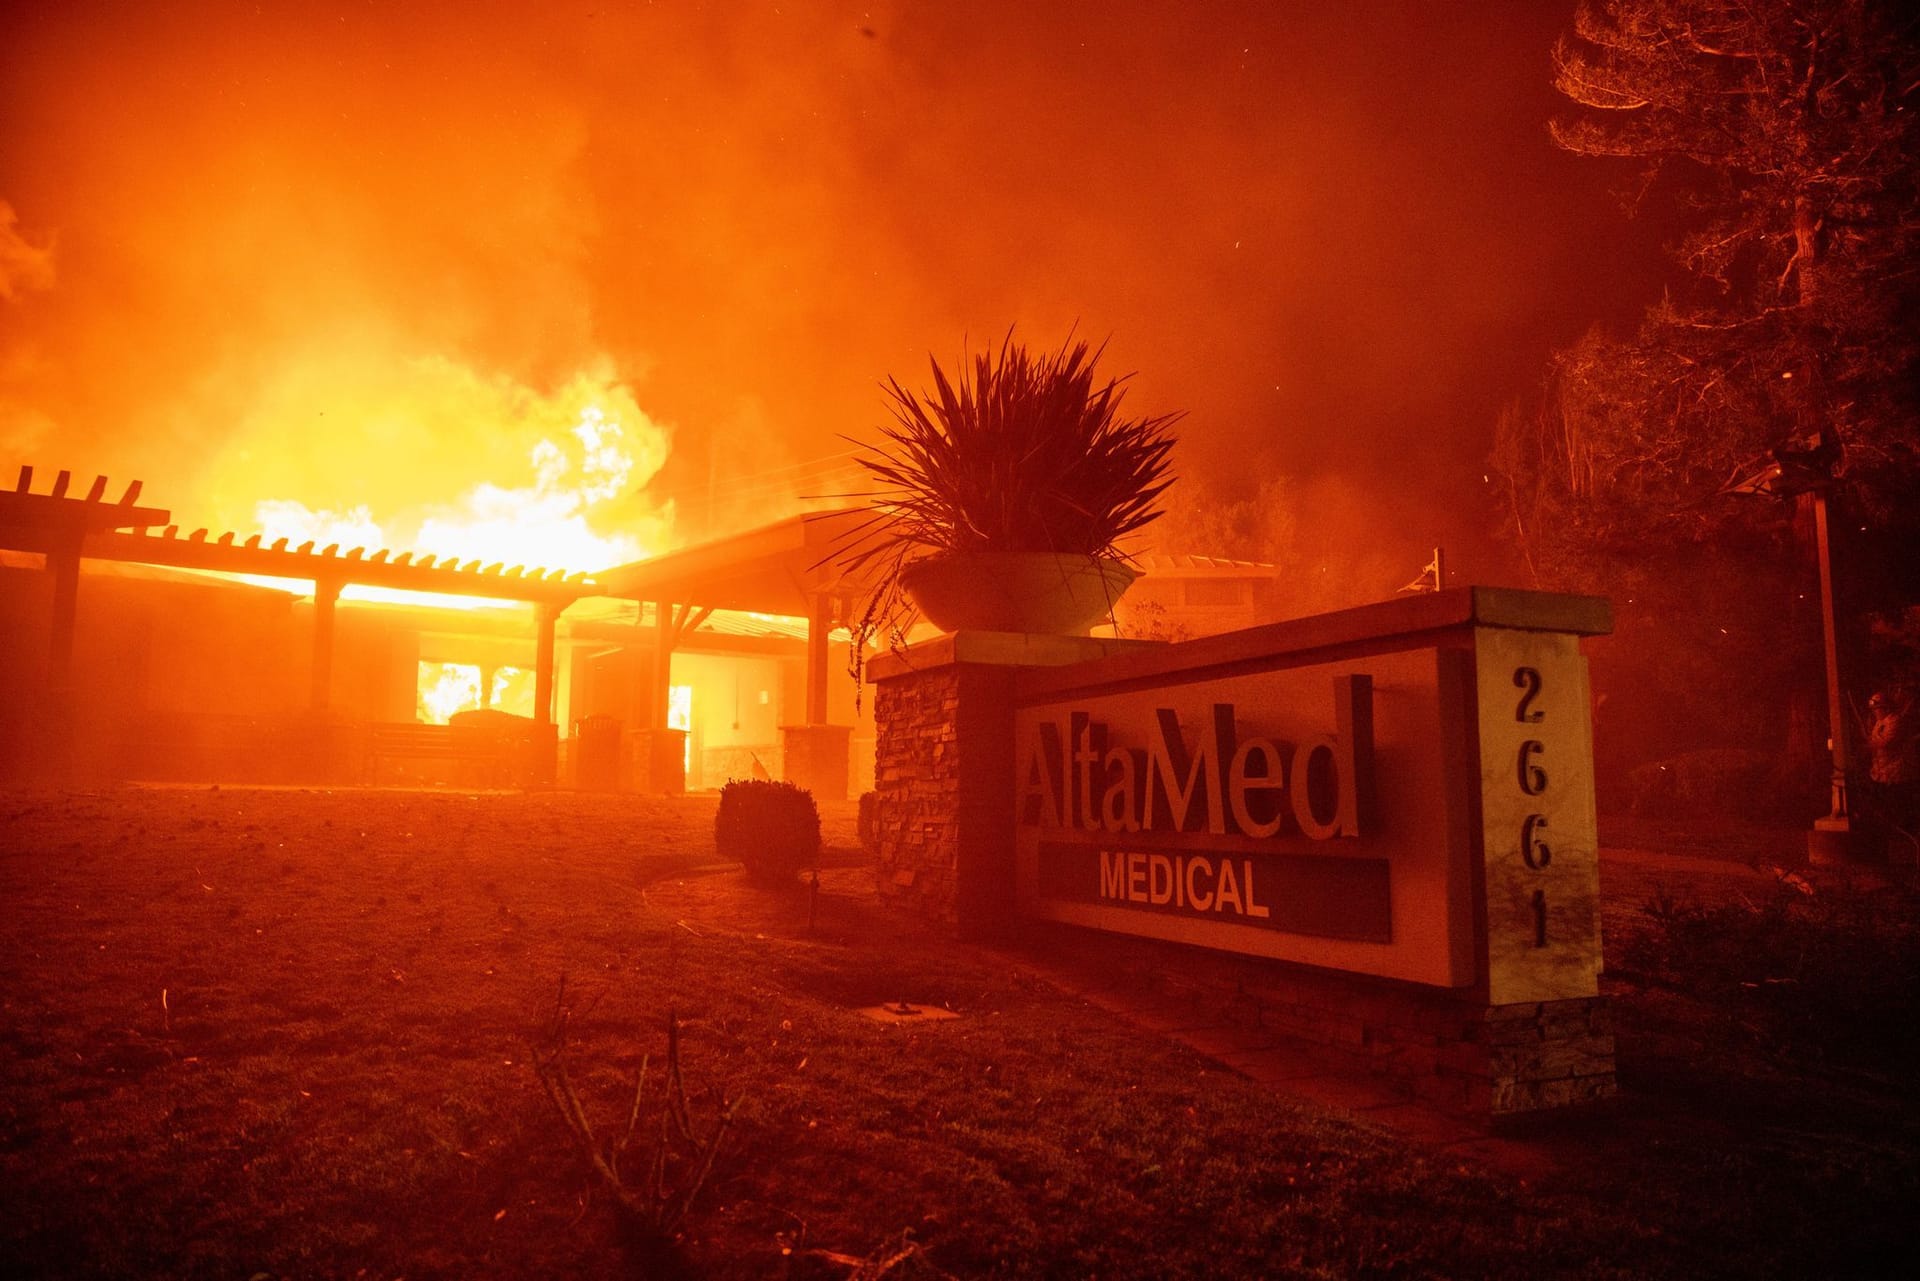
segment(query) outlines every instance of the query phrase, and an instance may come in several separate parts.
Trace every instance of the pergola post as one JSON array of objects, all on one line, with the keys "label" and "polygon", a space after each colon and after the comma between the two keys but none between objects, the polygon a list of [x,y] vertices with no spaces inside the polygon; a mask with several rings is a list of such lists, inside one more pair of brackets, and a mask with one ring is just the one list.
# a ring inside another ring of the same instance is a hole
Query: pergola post
[{"label": "pergola post", "polygon": [[558,738],[554,720],[555,667],[556,653],[555,635],[557,619],[562,607],[552,603],[540,603],[536,607],[535,699],[533,737],[529,766],[530,782],[536,785],[552,785],[557,777]]},{"label": "pergola post", "polygon": [[336,605],[343,585],[340,580],[320,578],[314,581],[313,612],[313,633],[311,647],[310,682],[310,710],[317,716],[323,716],[330,709],[332,672],[335,646]]},{"label": "pergola post", "polygon": [[[553,706],[556,681],[555,664],[555,638],[558,610],[553,605],[543,603],[536,606],[536,637],[534,718],[537,726],[550,729],[553,724]],[[482,688],[483,704],[488,700],[488,691]],[[489,667],[483,675],[483,679],[492,673]]]},{"label": "pergola post", "polygon": [[72,665],[77,613],[77,591],[81,556],[79,535],[60,538],[59,544],[46,554],[46,562],[53,579],[47,684],[52,704],[62,716],[69,711],[72,677]]},{"label": "pergola post", "polygon": [[73,770],[76,702],[73,685],[73,653],[76,629],[78,582],[81,557],[79,532],[61,536],[47,553],[46,563],[53,576],[48,663],[43,723],[44,743],[52,777],[65,781]]}]

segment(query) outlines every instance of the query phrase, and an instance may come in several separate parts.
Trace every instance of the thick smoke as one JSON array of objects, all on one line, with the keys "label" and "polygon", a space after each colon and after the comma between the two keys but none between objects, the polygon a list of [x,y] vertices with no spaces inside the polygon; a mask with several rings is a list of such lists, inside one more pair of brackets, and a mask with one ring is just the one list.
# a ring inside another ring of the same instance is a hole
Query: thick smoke
[{"label": "thick smoke", "polygon": [[31,290],[43,290],[51,287],[54,279],[53,252],[51,246],[37,246],[29,242],[17,227],[17,216],[11,206],[0,200],[0,302],[11,301]]},{"label": "thick smoke", "polygon": [[[598,376],[674,442],[649,494],[684,499],[682,538],[777,511],[757,498],[769,482],[866,435],[883,414],[878,380],[920,381],[927,359],[1015,332],[1038,343],[1109,335],[1112,372],[1138,371],[1129,403],[1141,412],[1187,409],[1180,468],[1196,485],[1246,498],[1263,477],[1327,478],[1378,503],[1371,515],[1332,503],[1325,518],[1385,529],[1415,550],[1484,529],[1470,493],[1496,408],[1527,384],[1547,348],[1636,297],[1603,179],[1550,149],[1545,54],[1568,6],[1512,0],[1463,16],[1451,5],[1099,4],[427,5],[152,3],[9,6],[0,28],[0,193],[27,231],[0,230],[7,294],[0,350],[0,452],[42,465],[140,476],[186,519],[244,522],[261,499],[337,508],[524,473],[519,434],[467,400],[436,401],[441,384],[536,401]],[[45,289],[44,247],[58,239],[60,279]]]}]

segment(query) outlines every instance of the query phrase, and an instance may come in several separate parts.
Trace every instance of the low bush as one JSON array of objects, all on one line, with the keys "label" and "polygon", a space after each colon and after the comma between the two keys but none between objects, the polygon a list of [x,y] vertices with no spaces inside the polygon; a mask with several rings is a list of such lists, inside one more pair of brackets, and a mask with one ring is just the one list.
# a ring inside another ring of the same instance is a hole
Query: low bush
[{"label": "low bush", "polygon": [[820,827],[817,808],[810,792],[786,781],[732,780],[722,788],[715,823],[715,843],[721,857],[741,861],[752,879],[769,885],[789,884],[800,871],[819,865]]},{"label": "low bush", "polygon": [[1737,902],[1709,905],[1676,900],[1664,893],[1641,908],[1652,928],[1629,938],[1622,948],[1622,970],[1646,983],[1669,987],[1733,1012],[1749,1032],[1764,1033],[1777,1050],[1794,1058],[1837,1059],[1905,1071],[1920,1051],[1920,1029],[1904,1013],[1920,1007],[1920,938],[1912,890],[1899,887],[1861,888],[1836,877],[1816,881],[1776,868],[1776,888],[1757,903],[1742,895]]},{"label": "low bush", "polygon": [[1719,748],[1695,751],[1638,766],[1629,772],[1627,781],[1632,813],[1642,816],[1704,818],[1774,818],[1804,798],[1804,791],[1783,774],[1781,762],[1771,754],[1745,749]]}]

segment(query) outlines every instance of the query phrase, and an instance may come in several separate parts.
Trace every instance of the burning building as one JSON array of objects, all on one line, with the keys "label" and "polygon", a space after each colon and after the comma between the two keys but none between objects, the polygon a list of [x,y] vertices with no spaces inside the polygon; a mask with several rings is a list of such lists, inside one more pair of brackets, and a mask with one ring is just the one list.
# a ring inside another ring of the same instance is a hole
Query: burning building
[{"label": "burning building", "polygon": [[[848,564],[867,510],[806,511],[747,531],[584,574],[472,556],[403,551],[286,535],[182,532],[168,510],[139,504],[138,482],[113,503],[103,477],[84,495],[70,495],[65,472],[41,493],[26,466],[12,491],[0,491],[0,617],[5,618],[0,771],[11,776],[384,784],[565,785],[671,791],[714,788],[732,777],[791,778],[823,797],[844,797],[872,786],[873,720],[848,674],[849,621],[867,584]],[[1197,634],[1242,624],[1260,607],[1273,567],[1199,557],[1146,557],[1149,590],[1117,626],[1134,634]],[[551,495],[469,546],[540,546],[541,516],[566,508]],[[334,530],[378,539],[379,527],[366,518]]]},{"label": "burning building", "polygon": [[118,503],[106,501],[104,477],[85,496],[70,496],[65,472],[43,493],[24,467],[14,489],[0,496],[0,609],[5,615],[5,770],[12,774],[291,781],[551,784],[563,780],[673,792],[755,774],[795,778],[824,795],[843,796],[871,778],[871,729],[863,729],[844,661],[845,632],[833,633],[852,591],[829,551],[850,517],[829,512],[795,517],[726,541],[587,574],[503,562],[199,529],[183,535],[166,510],[137,504],[137,482]]}]

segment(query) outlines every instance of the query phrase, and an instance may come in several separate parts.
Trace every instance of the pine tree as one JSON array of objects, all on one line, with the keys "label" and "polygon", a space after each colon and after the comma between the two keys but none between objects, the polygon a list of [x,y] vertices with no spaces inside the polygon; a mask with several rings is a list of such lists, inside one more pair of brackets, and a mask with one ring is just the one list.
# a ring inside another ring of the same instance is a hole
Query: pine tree
[{"label": "pine tree", "polygon": [[1836,443],[1849,494],[1871,522],[1900,525],[1920,475],[1916,422],[1916,265],[1920,243],[1920,45],[1914,20],[1883,0],[1584,0],[1552,55],[1556,85],[1573,107],[1551,126],[1555,141],[1575,153],[1630,161],[1636,205],[1668,199],[1687,224],[1673,251],[1679,276],[1630,338],[1596,332],[1554,358],[1543,413],[1507,424],[1497,461],[1504,475],[1548,506],[1534,513],[1569,545],[1530,547],[1537,556],[1615,550],[1637,555],[1651,543],[1721,534],[1742,512],[1714,498],[1734,465],[1791,439],[1825,431]]},{"label": "pine tree", "polygon": [[[1609,654],[1617,690],[1640,703],[1635,729],[1672,738],[1654,750],[1771,738],[1804,763],[1813,759],[1819,664],[1810,556],[1796,537],[1792,505],[1733,500],[1720,493],[1735,469],[1770,450],[1818,436],[1835,449],[1836,502],[1848,515],[1855,610],[1867,608],[1873,571],[1859,540],[1877,537],[1897,551],[1882,564],[1911,563],[1920,520],[1920,286],[1920,180],[1920,26],[1894,0],[1582,0],[1552,56],[1555,83],[1570,105],[1550,129],[1561,148],[1618,164],[1630,208],[1679,227],[1668,288],[1628,336],[1596,330],[1552,358],[1540,396],[1499,423],[1492,467],[1506,486],[1513,529],[1538,582],[1608,592],[1617,602],[1623,644]],[[1792,691],[1787,699],[1752,697],[1756,689]]]}]

